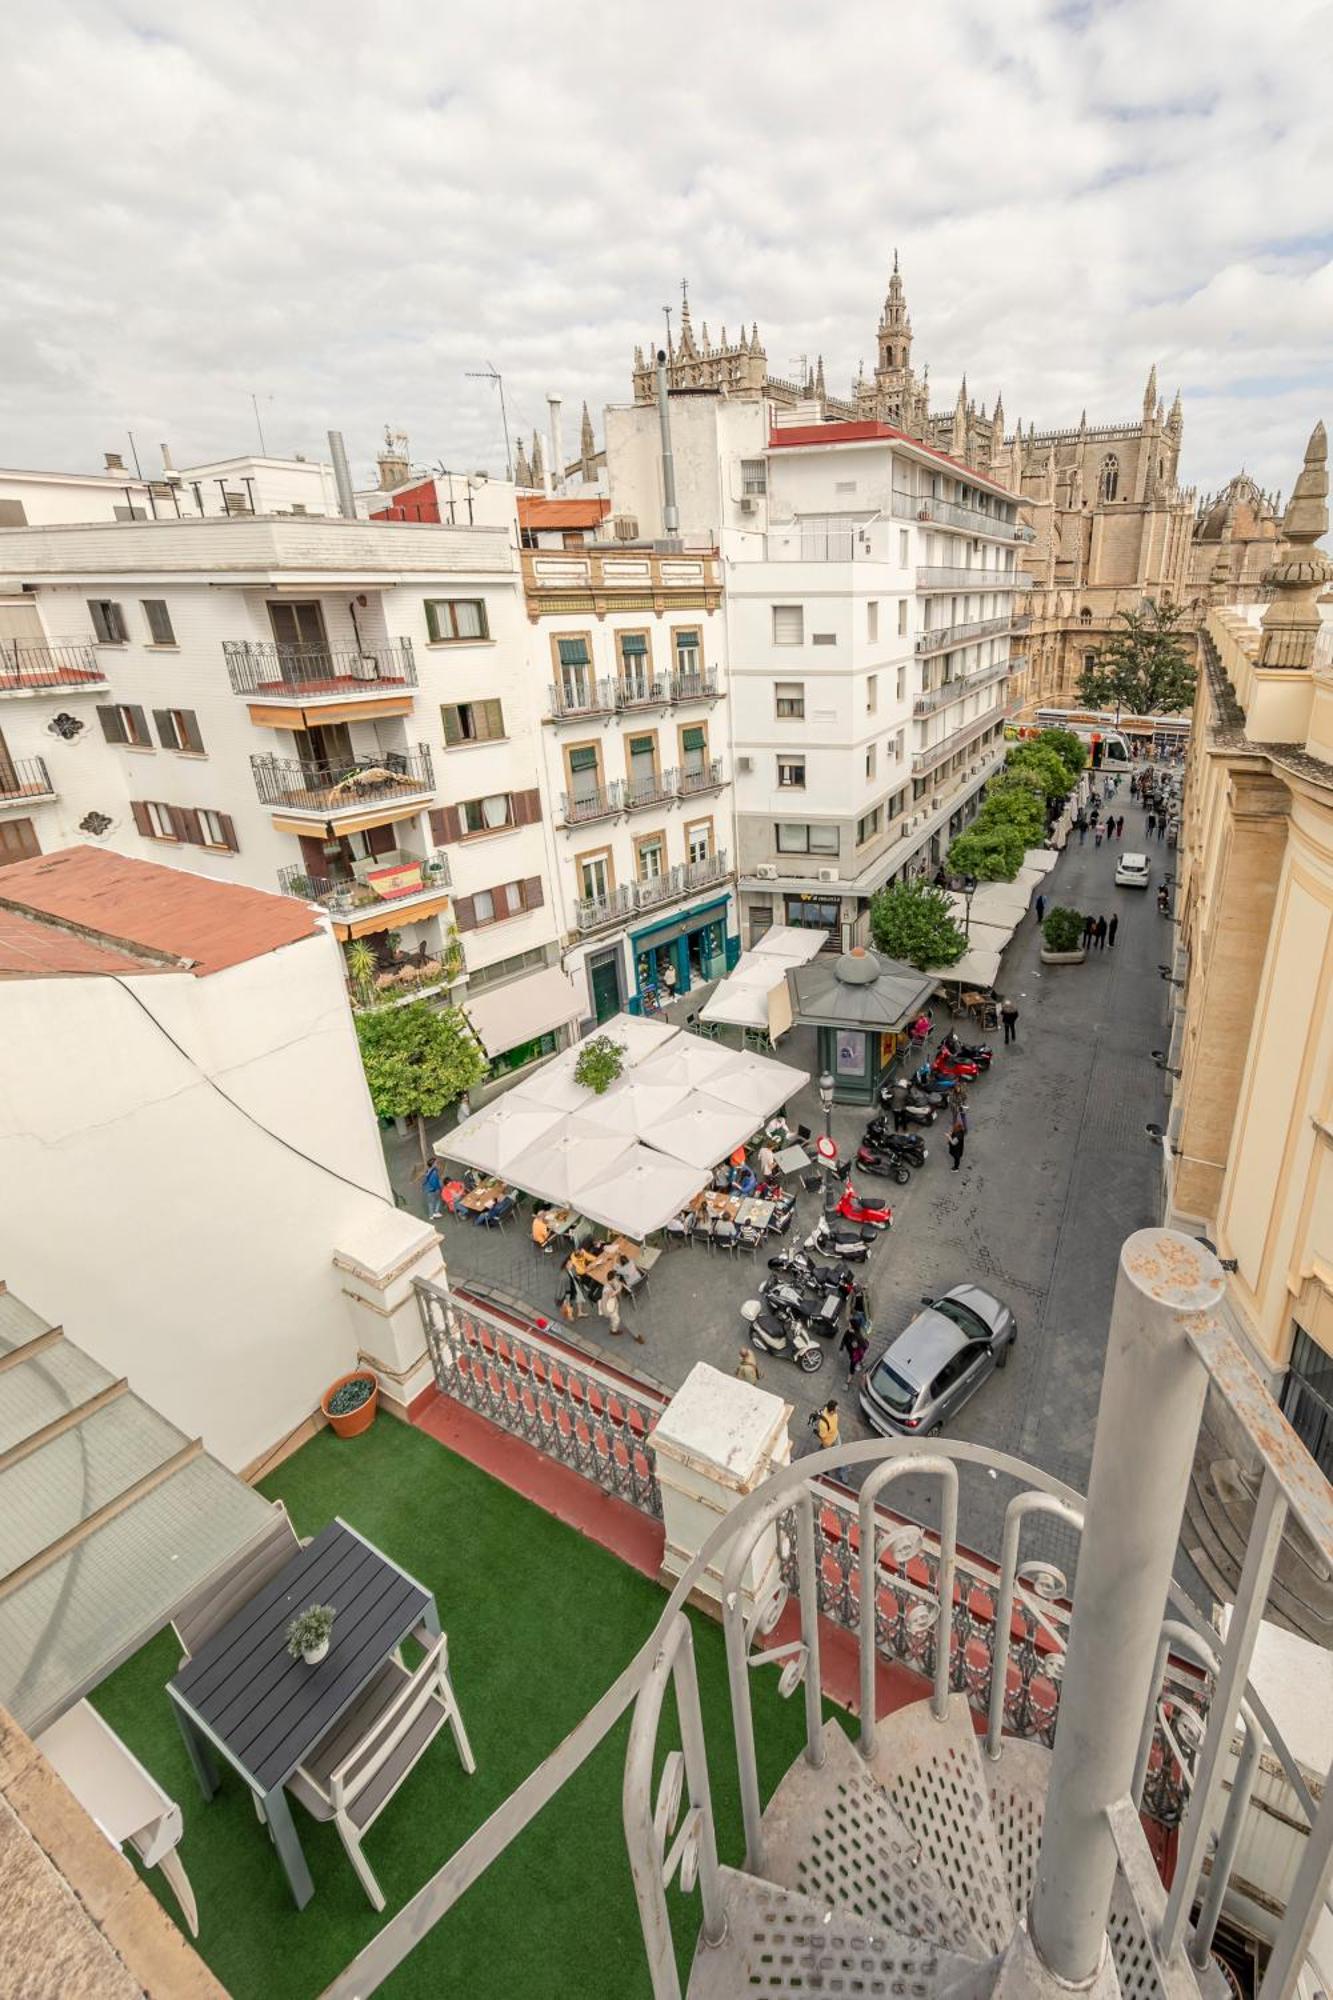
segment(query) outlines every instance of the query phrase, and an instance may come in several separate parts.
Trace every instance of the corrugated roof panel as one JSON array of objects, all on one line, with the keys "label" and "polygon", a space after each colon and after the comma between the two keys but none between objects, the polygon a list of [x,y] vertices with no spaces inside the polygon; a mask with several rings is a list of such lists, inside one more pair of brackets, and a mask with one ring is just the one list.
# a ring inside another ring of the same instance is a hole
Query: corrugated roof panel
[{"label": "corrugated roof panel", "polygon": [[0,1375],[0,1455],[96,1394],[114,1379],[110,1372],[76,1346],[63,1339]]},{"label": "corrugated roof panel", "polygon": [[176,1427],[131,1393],[124,1395],[0,1473],[0,1574],[6,1575],[41,1552],[174,1456],[187,1441]]}]

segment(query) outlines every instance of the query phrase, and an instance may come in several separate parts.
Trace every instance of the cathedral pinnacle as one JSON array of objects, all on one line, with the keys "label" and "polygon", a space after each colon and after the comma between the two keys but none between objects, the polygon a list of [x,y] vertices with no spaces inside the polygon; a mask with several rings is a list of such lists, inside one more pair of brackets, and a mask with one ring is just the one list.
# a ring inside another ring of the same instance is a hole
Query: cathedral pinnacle
[{"label": "cathedral pinnacle", "polygon": [[1145,420],[1149,421],[1153,418],[1158,400],[1158,394],[1156,368],[1155,363],[1151,366],[1143,401],[1143,415]]},{"label": "cathedral pinnacle", "polygon": [[1317,423],[1307,445],[1303,467],[1295,485],[1282,522],[1283,544],[1275,561],[1262,579],[1275,593],[1262,618],[1260,644],[1256,662],[1259,668],[1299,669],[1312,667],[1321,622],[1317,599],[1333,579],[1333,562],[1316,544],[1329,528],[1327,440],[1323,422]]}]

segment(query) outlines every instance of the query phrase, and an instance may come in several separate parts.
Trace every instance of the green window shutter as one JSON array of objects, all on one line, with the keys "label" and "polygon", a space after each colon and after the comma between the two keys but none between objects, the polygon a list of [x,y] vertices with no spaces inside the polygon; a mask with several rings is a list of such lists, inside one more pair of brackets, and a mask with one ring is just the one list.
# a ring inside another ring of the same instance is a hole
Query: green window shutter
[{"label": "green window shutter", "polygon": [[642,635],[629,634],[622,637],[621,642],[621,650],[624,655],[645,655],[647,651],[646,641]]},{"label": "green window shutter", "polygon": [[706,740],[704,728],[695,726],[685,729],[682,734],[682,743],[685,751],[703,751],[706,746]]},{"label": "green window shutter", "polygon": [[457,704],[442,705],[441,712],[446,746],[456,745],[463,740]]},{"label": "green window shutter", "polygon": [[442,635],[439,627],[438,606],[434,600],[425,600],[425,609],[428,637],[432,641],[439,641]]},{"label": "green window shutter", "polygon": [[596,770],[598,761],[598,753],[595,747],[573,749],[569,754],[569,765],[572,772],[591,770]]},{"label": "green window shutter", "polygon": [[588,664],[589,659],[586,639],[578,638],[562,638],[557,641],[560,663],[564,666],[583,666]]},{"label": "green window shutter", "polygon": [[630,757],[647,756],[652,757],[654,749],[653,738],[649,736],[630,737],[628,745]]},{"label": "green window shutter", "polygon": [[502,704],[499,699],[488,699],[478,705],[483,712],[484,734],[488,739],[503,738],[505,734]]}]

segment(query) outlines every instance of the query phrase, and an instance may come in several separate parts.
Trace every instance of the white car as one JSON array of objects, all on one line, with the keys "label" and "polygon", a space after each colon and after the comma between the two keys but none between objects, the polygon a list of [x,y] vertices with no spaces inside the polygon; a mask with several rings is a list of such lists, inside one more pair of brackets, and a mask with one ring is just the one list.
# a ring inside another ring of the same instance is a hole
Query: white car
[{"label": "white car", "polygon": [[1123,852],[1118,860],[1114,879],[1116,885],[1147,889],[1150,877],[1150,864],[1146,854],[1134,852]]}]

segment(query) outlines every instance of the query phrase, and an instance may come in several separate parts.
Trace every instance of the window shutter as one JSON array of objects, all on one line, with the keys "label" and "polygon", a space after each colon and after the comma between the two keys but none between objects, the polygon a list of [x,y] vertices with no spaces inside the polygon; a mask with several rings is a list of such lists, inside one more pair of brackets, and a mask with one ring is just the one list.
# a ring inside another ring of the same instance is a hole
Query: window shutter
[{"label": "window shutter", "polygon": [[109,637],[108,623],[103,602],[95,600],[87,600],[87,605],[96,641],[105,642]]},{"label": "window shutter", "polygon": [[438,809],[433,809],[428,813],[432,836],[438,844],[443,845],[462,840],[463,832],[458,808],[454,805]]},{"label": "window shutter", "polygon": [[589,658],[587,643],[584,638],[562,638],[557,640],[557,646],[560,664],[566,666],[582,666],[588,664]]},{"label": "window shutter", "polygon": [[394,824],[367,829],[365,836],[366,842],[371,854],[377,857],[395,851],[397,845],[398,829]]},{"label": "window shutter", "polygon": [[175,749],[183,747],[178,739],[175,724],[170,710],[162,710],[154,709],[153,714],[155,724],[162,747],[169,749]]},{"label": "window shutter", "polygon": [[140,834],[148,838],[155,838],[153,825],[146,802],[132,801],[131,808],[136,828]]},{"label": "window shutter", "polygon": [[98,706],[97,712],[105,739],[111,744],[125,744],[128,740],[125,725],[119,708],[114,706]]},{"label": "window shutter", "polygon": [[126,624],[121,606],[117,603],[110,603],[107,607],[107,613],[110,639],[118,643],[124,643],[128,636]]},{"label": "window shutter", "polygon": [[495,884],[489,892],[492,905],[493,921],[501,921],[518,912],[519,906],[517,892],[518,884]]},{"label": "window shutter", "polygon": [[480,705],[485,713],[485,733],[488,738],[501,738],[505,735],[502,702],[498,699],[488,699]]},{"label": "window shutter", "polygon": [[458,706],[454,704],[442,705],[441,712],[446,747],[456,745],[463,740]]},{"label": "window shutter", "polygon": [[198,812],[194,809],[179,809],[179,818],[184,828],[184,838],[190,844],[202,846],[207,844]]},{"label": "window shutter", "polygon": [[706,750],[706,736],[703,727],[691,727],[683,730],[682,735],[682,745],[685,752]]},{"label": "window shutter", "polygon": [[[190,843],[193,839],[189,822],[191,817],[186,810],[169,805],[163,808],[168,817],[175,837],[182,842]],[[194,844],[202,844],[201,832]],[[198,834],[198,822],[195,818],[195,830]]]},{"label": "window shutter", "polygon": [[183,748],[200,755],[204,748],[201,734],[198,727],[196,711],[180,711],[180,718],[185,737]]},{"label": "window shutter", "polygon": [[532,910],[542,907],[544,900],[543,880],[539,876],[525,879],[520,886],[522,894],[522,902],[524,910]]},{"label": "window shutter", "polygon": [[803,640],[803,606],[778,606],[773,606],[773,637],[776,644],[800,644]]},{"label": "window shutter", "polygon": [[127,712],[131,719],[133,734],[131,740],[147,745],[151,744],[151,733],[148,726],[146,713],[143,707],[136,705],[127,705]]},{"label": "window shutter", "polygon": [[438,611],[436,601],[426,600],[424,606],[429,640],[436,643],[441,637],[439,626]]},{"label": "window shutter", "polygon": [[534,788],[513,794],[514,821],[515,825],[526,825],[535,823],[541,819],[541,800],[539,790]]},{"label": "window shutter", "polygon": [[456,927],[461,934],[476,928],[477,921],[472,897],[455,897],[454,902],[454,916]]},{"label": "window shutter", "polygon": [[230,852],[239,852],[239,843],[237,838],[233,819],[228,815],[220,813],[216,815],[223,837],[224,844]]}]

